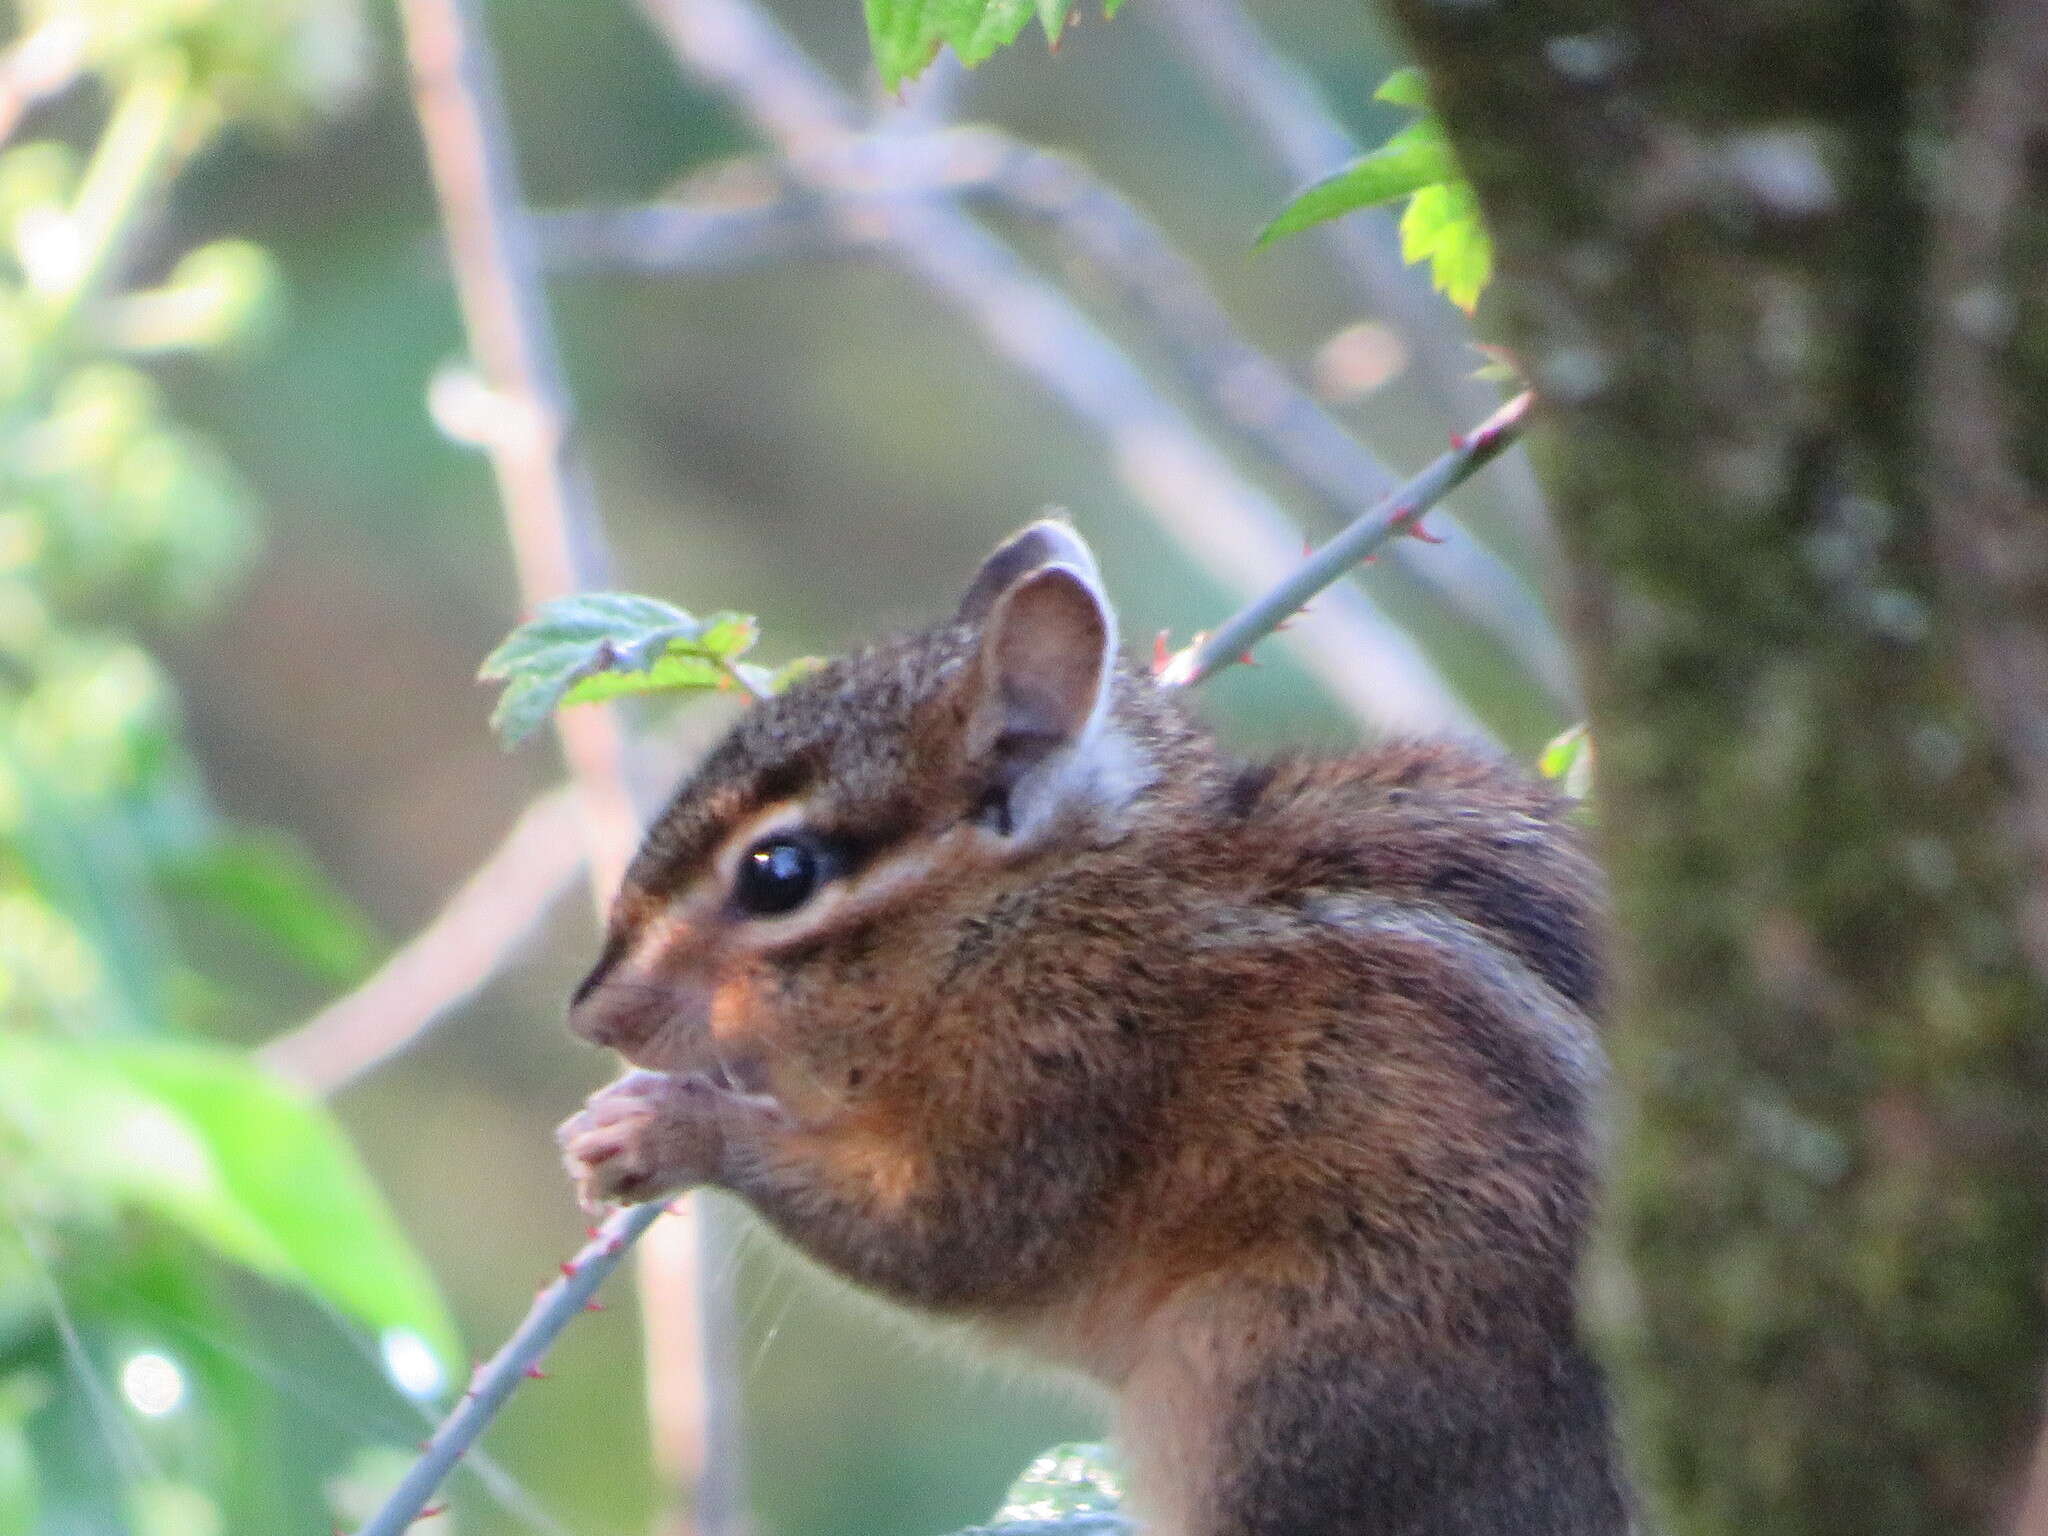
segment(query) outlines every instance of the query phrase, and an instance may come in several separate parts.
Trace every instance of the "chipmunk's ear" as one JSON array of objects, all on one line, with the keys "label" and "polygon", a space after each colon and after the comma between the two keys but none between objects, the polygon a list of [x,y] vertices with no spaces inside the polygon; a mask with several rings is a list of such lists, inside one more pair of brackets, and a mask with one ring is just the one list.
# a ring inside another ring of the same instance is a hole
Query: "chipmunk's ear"
[{"label": "chipmunk's ear", "polygon": [[959,605],[956,621],[975,625],[987,619],[997,599],[1022,576],[1052,564],[1068,565],[1099,586],[1099,575],[1092,552],[1071,525],[1060,517],[1045,517],[1021,529],[991,553],[973,578]]},{"label": "chipmunk's ear", "polygon": [[1114,810],[1129,800],[1142,782],[1130,747],[1110,717],[1109,703],[1116,655],[1116,623],[1085,548],[1064,525],[1045,523],[1026,530],[985,567],[1044,531],[1048,542],[1063,539],[1077,549],[1087,564],[1028,562],[988,603],[971,685],[974,691],[966,744],[969,760],[986,775],[991,794],[992,824],[1011,836],[1027,836],[1064,806],[1083,801],[1096,809]]}]

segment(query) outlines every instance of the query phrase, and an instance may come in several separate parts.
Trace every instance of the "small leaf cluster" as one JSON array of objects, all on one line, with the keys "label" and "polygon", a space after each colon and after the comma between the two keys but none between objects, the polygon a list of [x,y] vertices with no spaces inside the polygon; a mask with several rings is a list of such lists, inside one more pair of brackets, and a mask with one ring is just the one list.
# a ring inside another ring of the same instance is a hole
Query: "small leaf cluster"
[{"label": "small leaf cluster", "polygon": [[1493,250],[1470,185],[1461,173],[1439,122],[1429,110],[1426,78],[1412,66],[1390,76],[1375,92],[1376,99],[1416,110],[1421,116],[1379,147],[1301,191],[1258,236],[1260,246],[1359,209],[1408,199],[1400,224],[1403,258],[1410,262],[1429,262],[1435,286],[1461,308],[1472,312],[1492,275]]},{"label": "small leaf cluster", "polygon": [[537,730],[557,707],[638,695],[726,692],[736,688],[755,696],[771,693],[816,664],[809,657],[772,670],[742,660],[759,638],[755,617],[725,610],[700,618],[659,599],[617,592],[582,593],[541,604],[533,618],[517,628],[484,660],[479,676],[504,685],[491,720],[504,743],[514,746]]},{"label": "small leaf cluster", "polygon": [[[1015,41],[1035,15],[1049,44],[1056,46],[1073,16],[1074,0],[865,0],[864,7],[872,52],[884,85],[893,91],[928,67],[942,46],[951,46],[963,63],[974,67]],[[1103,0],[1103,16],[1113,17],[1123,0]]]}]

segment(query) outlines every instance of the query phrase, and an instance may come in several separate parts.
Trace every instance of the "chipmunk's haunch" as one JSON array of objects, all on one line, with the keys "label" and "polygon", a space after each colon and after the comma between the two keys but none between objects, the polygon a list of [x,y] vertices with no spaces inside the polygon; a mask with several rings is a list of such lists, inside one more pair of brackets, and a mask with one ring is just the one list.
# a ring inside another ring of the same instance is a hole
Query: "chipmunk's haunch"
[{"label": "chipmunk's haunch", "polygon": [[1555,794],[1494,758],[1447,745],[1398,745],[1350,757],[1246,765],[1223,757],[1177,695],[1122,665],[1090,553],[1064,524],[1037,523],[990,557],[951,622],[839,661],[750,711],[662,814],[626,878],[602,958],[576,997],[572,1027],[637,1065],[562,1128],[568,1163],[587,1199],[639,1200],[705,1182],[737,1192],[799,1248],[860,1284],[1081,1370],[1110,1389],[1140,1517],[1152,1536],[1609,1536],[1627,1529],[1599,1376],[1573,1332],[1573,1285],[1593,1194],[1600,883]]}]

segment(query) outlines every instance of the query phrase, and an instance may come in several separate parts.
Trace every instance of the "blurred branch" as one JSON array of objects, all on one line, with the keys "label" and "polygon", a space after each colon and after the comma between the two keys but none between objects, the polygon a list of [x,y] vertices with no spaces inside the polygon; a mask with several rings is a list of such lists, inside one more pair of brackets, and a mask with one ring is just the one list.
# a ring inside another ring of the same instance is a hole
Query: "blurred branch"
[{"label": "blurred branch", "polygon": [[0,57],[0,144],[11,138],[25,115],[37,104],[66,90],[82,76],[91,37],[90,23],[83,14],[65,13],[50,17],[19,37]]},{"label": "blurred branch", "polygon": [[[1143,11],[1175,47],[1218,105],[1249,130],[1292,186],[1319,179],[1358,155],[1359,145],[1329,109],[1312,75],[1276,50],[1239,0],[1161,0]],[[1317,234],[1363,304],[1406,342],[1419,377],[1448,419],[1471,419],[1497,405],[1486,385],[1471,377],[1474,365],[1469,328],[1400,255],[1393,219],[1383,210],[1370,210],[1322,225]],[[1512,454],[1499,465],[1491,482],[1524,535],[1547,555],[1553,537],[1542,492],[1525,460]]]},{"label": "blurred branch", "polygon": [[[605,564],[592,491],[573,430],[567,390],[543,302],[532,235],[519,193],[493,70],[469,11],[474,0],[400,0],[418,115],[440,206],[467,335],[486,386],[500,403],[500,426],[487,443],[505,514],[524,607],[603,583]],[[608,899],[637,840],[639,823],[629,786],[622,727],[611,711],[585,711],[558,717],[558,729],[588,821],[593,888],[600,905]]]},{"label": "blurred branch", "polygon": [[[1367,514],[1396,482],[1392,472],[1280,366],[1244,338],[1196,268],[1145,214],[1086,166],[983,126],[914,134],[891,131],[846,138],[810,154],[790,173],[830,196],[864,200],[839,223],[854,238],[882,239],[888,211],[876,202],[918,193],[982,197],[1049,227],[1071,253],[1108,282],[1189,385],[1209,402],[1240,443],[1308,489],[1331,521],[1341,526]],[[1443,546],[1420,560],[1398,545],[1390,557],[1395,568],[1441,606],[1487,633],[1564,714],[1577,712],[1569,658],[1539,599],[1519,577],[1446,513],[1439,521]],[[694,271],[738,231],[722,230],[695,203],[623,209],[613,229],[599,212],[573,213],[565,230],[587,257],[600,250],[629,271],[656,270],[656,250]],[[746,210],[754,219],[771,207],[782,221],[806,220],[815,239],[824,214],[786,198]],[[749,162],[728,172],[740,187],[773,187],[776,169]]]},{"label": "blurred branch", "polygon": [[[467,335],[485,386],[501,404],[499,427],[486,435],[525,606],[604,582],[602,535],[589,480],[574,434],[568,393],[543,299],[534,239],[512,158],[512,141],[475,11],[478,0],[399,0],[418,116],[439,201]],[[637,1268],[650,1309],[663,1312],[662,1350],[649,1352],[647,1381],[656,1465],[692,1496],[699,1529],[723,1531],[735,1523],[740,1502],[737,1434],[729,1399],[736,1378],[722,1367],[735,1351],[728,1287],[699,1253],[693,1201],[670,1240],[643,1246]],[[601,907],[618,885],[639,833],[622,725],[613,710],[582,710],[556,716],[558,730],[584,812],[593,893]]]},{"label": "blurred branch", "polygon": [[1192,686],[1247,655],[1251,646],[1283,626],[1311,600],[1360,562],[1369,560],[1398,537],[1413,536],[1434,543],[1436,535],[1423,533],[1420,520],[1442,499],[1517,441],[1533,404],[1533,396],[1524,391],[1469,434],[1457,438],[1452,449],[1390,493],[1373,508],[1307,558],[1287,579],[1237,613],[1210,635],[1191,646],[1163,670],[1159,681],[1166,686]]},{"label": "blurred branch", "polygon": [[[1249,596],[1277,582],[1299,560],[1300,537],[1269,498],[1245,481],[1184,414],[1068,299],[944,195],[838,199],[820,160],[859,134],[853,102],[764,14],[744,0],[640,0],[641,6],[690,73],[721,89],[782,153],[794,183],[824,195],[829,217],[856,240],[877,242],[895,263],[954,304],[1002,354],[1105,439],[1127,490],[1221,585]],[[1481,729],[1411,639],[1355,591],[1341,591],[1297,634],[1303,664],[1354,713],[1384,730]]]},{"label": "blurred branch", "polygon": [[543,261],[550,271],[575,274],[594,273],[665,276],[681,271],[701,274],[733,272],[808,257],[843,254],[849,247],[848,232],[835,226],[814,198],[777,191],[772,201],[663,203],[634,207],[578,209],[536,215],[536,229]]},{"label": "blurred branch", "polygon": [[265,1067],[320,1094],[332,1093],[412,1045],[495,975],[584,867],[575,789],[561,787],[529,804],[505,837],[434,918],[360,986],[293,1031],[269,1042],[256,1054]]}]

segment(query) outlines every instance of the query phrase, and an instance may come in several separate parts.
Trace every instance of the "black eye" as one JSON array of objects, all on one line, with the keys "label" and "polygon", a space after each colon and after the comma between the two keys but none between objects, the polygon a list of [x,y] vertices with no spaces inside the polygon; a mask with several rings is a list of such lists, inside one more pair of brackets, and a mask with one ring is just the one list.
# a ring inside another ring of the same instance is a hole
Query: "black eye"
[{"label": "black eye", "polygon": [[738,906],[751,915],[769,916],[793,911],[811,896],[824,876],[819,850],[809,842],[783,833],[763,839],[742,856],[735,878],[734,898]]}]

